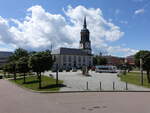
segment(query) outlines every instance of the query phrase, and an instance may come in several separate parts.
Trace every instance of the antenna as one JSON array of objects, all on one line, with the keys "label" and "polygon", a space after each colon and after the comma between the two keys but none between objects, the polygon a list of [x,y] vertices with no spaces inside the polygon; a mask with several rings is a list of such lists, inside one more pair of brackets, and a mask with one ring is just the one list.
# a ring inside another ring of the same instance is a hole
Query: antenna
[{"label": "antenna", "polygon": [[50,51],[52,52],[53,46],[51,43]]}]

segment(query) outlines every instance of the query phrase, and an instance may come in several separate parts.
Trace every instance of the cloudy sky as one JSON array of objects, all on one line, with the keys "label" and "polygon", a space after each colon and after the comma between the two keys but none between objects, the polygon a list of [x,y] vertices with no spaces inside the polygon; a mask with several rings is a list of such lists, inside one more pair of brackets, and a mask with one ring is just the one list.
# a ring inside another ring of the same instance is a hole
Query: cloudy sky
[{"label": "cloudy sky", "polygon": [[87,18],[87,25],[90,32],[90,38],[91,40],[93,53],[97,54],[102,51],[108,54],[119,56],[126,56],[131,55],[135,53],[139,50],[149,50],[150,48],[149,44],[150,40],[150,12],[150,0],[0,0],[0,51],[13,51],[19,47],[27,49],[31,51],[38,51],[48,49],[50,49],[52,44],[54,49],[61,47],[68,47],[79,48],[80,32],[83,25],[83,19],[85,15]]}]

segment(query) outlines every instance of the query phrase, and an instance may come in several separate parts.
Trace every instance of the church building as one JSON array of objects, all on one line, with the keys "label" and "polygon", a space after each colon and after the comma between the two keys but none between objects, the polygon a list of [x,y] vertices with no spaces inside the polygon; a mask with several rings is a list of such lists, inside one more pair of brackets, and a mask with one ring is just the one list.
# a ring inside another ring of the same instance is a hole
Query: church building
[{"label": "church building", "polygon": [[93,64],[93,57],[92,53],[90,37],[90,33],[88,29],[87,30],[86,18],[85,16],[84,21],[84,23],[83,28],[80,33],[81,35],[80,43],[79,44],[79,48],[66,48],[62,47],[56,50],[52,51],[52,54],[55,59],[55,61],[54,66],[58,64],[60,68],[64,69],[76,67],[77,68],[81,68],[83,66],[92,66]]}]

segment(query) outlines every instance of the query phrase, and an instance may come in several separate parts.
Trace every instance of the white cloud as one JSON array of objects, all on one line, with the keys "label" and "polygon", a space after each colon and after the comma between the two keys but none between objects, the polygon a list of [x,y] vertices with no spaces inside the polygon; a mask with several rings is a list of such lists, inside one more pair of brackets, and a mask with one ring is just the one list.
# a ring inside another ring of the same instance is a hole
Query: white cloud
[{"label": "white cloud", "polygon": [[135,54],[135,53],[139,51],[134,49],[128,48],[127,48],[120,46],[113,46],[115,47],[109,46],[107,49],[107,51],[111,54],[123,53],[122,54],[121,56],[127,56]]},{"label": "white cloud", "polygon": [[3,18],[0,16],[0,43],[6,42],[5,43],[13,42],[13,35],[14,34],[10,33],[9,28],[10,28],[8,22],[8,20]]},{"label": "white cloud", "polygon": [[142,14],[146,11],[143,9],[137,9],[139,10],[135,10],[134,14],[137,15],[138,14]]},{"label": "white cloud", "polygon": [[73,22],[75,26],[79,26],[79,29],[81,29],[83,22],[83,18],[86,14],[87,18],[88,28],[90,29],[91,33],[91,39],[95,41],[102,40],[104,39],[108,41],[115,41],[121,38],[124,34],[124,33],[120,31],[120,28],[109,21],[105,20],[103,17],[102,11],[99,8],[97,9],[92,8],[88,9],[82,6],[79,6],[75,8],[69,7],[69,8],[65,13],[69,18],[70,16],[71,22]]},{"label": "white cloud", "polygon": [[[92,47],[94,52],[98,52],[100,48],[106,48],[110,51],[113,49],[108,49],[108,46],[109,47],[107,43],[119,40],[124,34],[124,32],[122,32],[118,26],[114,25],[111,21],[107,21],[103,16],[101,9],[87,8],[81,5],[74,8],[70,6],[69,5],[65,11],[64,9],[64,12],[65,16],[64,16],[60,14],[52,14],[48,12],[45,11],[41,6],[37,5],[35,6],[30,7],[32,8],[27,9],[27,14],[23,21],[20,21],[16,19],[12,19],[11,22],[15,22],[16,26],[10,26],[8,21],[0,16],[0,42],[4,44],[8,44],[12,46],[12,49],[19,47],[22,47],[26,49],[33,50],[38,50],[49,49],[52,43],[55,48],[57,48],[61,46],[66,47],[74,47],[79,48],[80,33],[83,23],[83,17],[86,16],[87,18],[87,22],[88,28],[91,32],[90,37],[92,43]],[[122,51],[125,52],[127,51]]]},{"label": "white cloud", "polygon": [[17,20],[12,20],[19,26],[17,27],[11,27],[10,29],[12,33],[16,36],[16,40],[17,44],[19,47],[23,47],[29,49],[33,49],[40,50],[44,49],[49,48],[52,43],[56,45],[59,45],[64,46],[67,42],[67,44],[71,44],[73,43],[71,39],[70,41],[70,37],[68,37],[65,29],[66,25],[65,18],[62,16],[58,14],[56,14],[54,15],[47,12],[40,6],[34,6],[26,10],[29,12],[28,16],[26,16],[24,21],[22,22],[21,22]]}]

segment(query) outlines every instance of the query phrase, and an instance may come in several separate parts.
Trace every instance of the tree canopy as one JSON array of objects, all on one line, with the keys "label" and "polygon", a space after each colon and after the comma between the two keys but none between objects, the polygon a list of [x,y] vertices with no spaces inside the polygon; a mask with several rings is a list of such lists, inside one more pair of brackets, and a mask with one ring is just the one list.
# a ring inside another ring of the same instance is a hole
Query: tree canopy
[{"label": "tree canopy", "polygon": [[135,55],[135,62],[138,67],[140,67],[140,57],[143,61],[143,69],[146,70],[150,70],[150,51],[140,50],[142,51],[137,52]]},{"label": "tree canopy", "polygon": [[39,88],[41,88],[41,74],[42,72],[50,70],[52,66],[53,62],[52,57],[50,51],[47,51],[43,52],[38,52],[34,54],[31,55],[29,59],[29,64],[30,68],[34,71],[32,72],[36,72],[39,79]]},{"label": "tree canopy", "polygon": [[94,56],[93,60],[93,64],[96,65],[106,65],[107,63],[107,59],[102,56]]},{"label": "tree canopy", "polygon": [[39,73],[50,70],[51,66],[52,66],[53,62],[52,58],[51,53],[46,51],[47,52],[39,52],[34,54],[30,56],[29,61],[29,65],[32,69],[34,72],[38,72]]},{"label": "tree canopy", "polygon": [[27,50],[21,48],[17,48],[19,49],[16,49],[12,56],[8,59],[11,61],[15,61],[18,60],[23,57],[28,57],[29,54]]},{"label": "tree canopy", "polygon": [[29,72],[30,68],[29,70],[28,63],[28,57],[24,57],[20,58],[17,62],[17,66],[16,64],[17,71],[20,73],[23,73],[24,79],[24,84],[25,82],[25,77],[27,72]]},{"label": "tree canopy", "polygon": [[149,84],[150,82],[150,51],[142,50],[138,52],[135,54],[135,62],[138,67],[140,67],[140,59],[142,59],[143,63],[142,61],[143,65],[142,63],[143,71],[144,69],[147,73],[147,77]]}]

